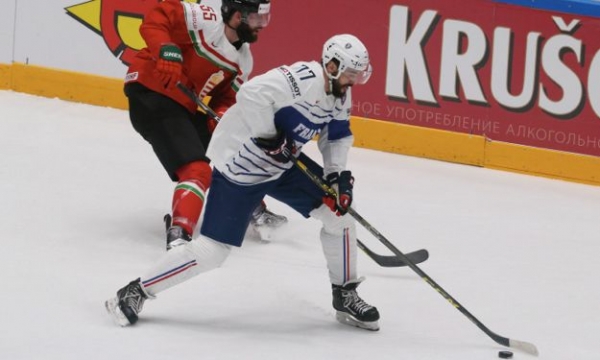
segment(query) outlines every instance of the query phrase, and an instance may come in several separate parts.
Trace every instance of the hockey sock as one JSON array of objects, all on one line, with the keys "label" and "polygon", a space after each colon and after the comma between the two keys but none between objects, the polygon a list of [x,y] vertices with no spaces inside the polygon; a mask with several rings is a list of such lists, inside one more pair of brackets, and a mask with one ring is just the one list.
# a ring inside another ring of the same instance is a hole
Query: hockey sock
[{"label": "hockey sock", "polygon": [[356,234],[355,222],[350,215],[338,216],[325,205],[320,205],[322,206],[314,210],[309,214],[323,223],[320,235],[322,246],[327,263],[331,283],[337,285],[342,285],[357,278],[357,273],[356,268],[357,264],[356,259],[357,255]]},{"label": "hockey sock", "polygon": [[173,224],[180,226],[191,235],[193,232],[200,217],[205,198],[206,192],[210,184],[212,171],[206,162],[197,161],[184,166],[176,172],[180,180],[176,186],[174,191],[172,203]]},{"label": "hockey sock", "polygon": [[218,242],[202,235],[184,245],[175,247],[164,255],[148,272],[141,277],[142,283],[147,294],[153,296],[169,288],[185,281],[199,274],[219,267],[229,255],[231,247],[229,245]]}]

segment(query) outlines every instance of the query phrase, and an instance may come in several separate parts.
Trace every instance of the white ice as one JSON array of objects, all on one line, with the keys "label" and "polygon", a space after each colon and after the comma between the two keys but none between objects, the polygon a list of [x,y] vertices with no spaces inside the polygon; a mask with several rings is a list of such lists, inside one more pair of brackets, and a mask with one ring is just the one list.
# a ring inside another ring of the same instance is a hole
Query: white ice
[{"label": "white ice", "polygon": [[[409,268],[382,268],[359,252],[359,270],[367,279],[358,289],[363,298],[378,307],[382,315],[380,332],[371,332],[342,325],[335,321],[326,269],[318,238],[319,225],[271,199],[267,203],[275,211],[288,216],[291,224],[268,244],[248,239],[221,267],[165,292],[145,306],[135,327],[118,328],[106,314],[102,303],[124,284],[137,277],[165,253],[162,216],[169,211],[172,185],[148,146],[132,129],[126,112],[0,90],[0,217],[2,234],[0,316],[0,355],[1,359],[88,360],[129,359],[378,359],[496,360],[498,351],[507,349],[493,341]],[[356,209],[403,253],[425,247],[431,255],[420,267],[484,324],[499,335],[536,344],[542,359],[600,360],[600,187],[353,148],[350,155],[350,167],[356,178]],[[358,237],[382,255],[390,252],[362,228]],[[308,144],[306,153],[318,159],[315,144]],[[534,358],[514,349],[514,359]]]}]

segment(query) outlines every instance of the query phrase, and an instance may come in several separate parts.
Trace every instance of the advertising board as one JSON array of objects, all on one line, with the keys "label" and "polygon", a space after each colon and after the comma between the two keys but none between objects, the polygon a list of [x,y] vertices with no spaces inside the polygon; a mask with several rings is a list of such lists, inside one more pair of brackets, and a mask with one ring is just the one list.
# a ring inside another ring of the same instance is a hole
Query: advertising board
[{"label": "advertising board", "polygon": [[[302,60],[319,60],[324,41],[334,34],[351,33],[359,37],[369,48],[374,72],[369,83],[353,89],[353,125],[358,146],[481,166],[506,169],[597,183],[600,179],[600,44],[596,35],[600,29],[600,2],[589,0],[548,0],[540,3],[527,0],[463,0],[459,2],[440,0],[381,0],[368,2],[356,0],[300,1],[272,0],[272,22],[261,33],[259,42],[252,45],[255,61],[254,76],[279,65]],[[127,104],[122,92],[122,79],[131,60],[144,43],[138,31],[144,14],[160,0],[61,0],[50,2],[10,0],[0,17],[0,87],[98,105],[125,108]]]},{"label": "advertising board", "polygon": [[598,34],[600,29],[600,18],[535,9],[492,1],[462,0],[459,7],[456,2],[431,0],[382,0],[369,4],[357,1],[329,0],[327,4],[328,11],[319,11],[319,5],[308,6],[294,2],[285,3],[285,13],[300,14],[294,17],[273,16],[273,25],[255,48],[258,71],[296,59],[318,58],[321,43],[332,33],[351,32],[363,39],[370,51],[375,72],[369,83],[362,88],[357,88],[353,114],[368,118],[484,136],[489,139],[543,148],[600,156],[600,63]]}]

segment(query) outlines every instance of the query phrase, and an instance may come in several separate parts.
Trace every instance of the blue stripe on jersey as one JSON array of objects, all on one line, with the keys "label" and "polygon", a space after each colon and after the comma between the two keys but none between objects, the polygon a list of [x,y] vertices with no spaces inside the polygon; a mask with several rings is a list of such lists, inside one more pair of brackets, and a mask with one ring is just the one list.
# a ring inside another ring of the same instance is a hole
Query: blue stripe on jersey
[{"label": "blue stripe on jersey", "polygon": [[[304,103],[299,103],[295,104],[295,105],[304,109],[311,114],[310,115],[312,116],[319,119],[327,119],[332,117],[331,112],[330,110],[326,110],[320,107],[316,106],[312,106],[307,102],[302,102]],[[324,114],[320,115],[310,110],[314,108],[315,108],[323,113]]]},{"label": "blue stripe on jersey", "polygon": [[[258,154],[253,151],[245,144],[243,146],[247,153],[250,154],[271,166],[275,167],[279,169],[285,170],[288,168],[282,166],[267,155],[262,152],[262,151]],[[268,173],[268,170],[266,170],[262,167],[252,161],[247,157],[244,157],[240,151],[238,154],[240,158],[246,159],[247,161],[251,163],[258,168],[267,173]]]},{"label": "blue stripe on jersey", "polygon": [[246,176],[261,177],[267,178],[272,176],[269,174],[260,174],[248,172],[241,172],[232,170],[230,165],[228,164],[226,164],[227,168],[228,171],[232,174],[236,176],[242,175]]},{"label": "blue stripe on jersey", "polygon": [[[306,101],[305,101],[301,103],[307,108],[311,108],[320,111],[328,113],[331,113],[334,111],[330,110],[326,109],[322,107],[317,103],[312,105]],[[342,107],[339,106],[340,102],[335,102],[334,109],[335,114],[336,113],[340,113],[342,111]],[[300,106],[300,103],[296,104]]]},{"label": "blue stripe on jersey", "polygon": [[225,164],[226,169],[223,175],[235,183],[244,185],[257,183],[255,179],[268,179],[288,169],[292,164],[287,165],[276,162],[262,151],[255,149],[253,144],[244,144],[242,148],[235,157],[230,160],[230,162]]},{"label": "blue stripe on jersey", "polygon": [[[241,159],[245,160],[256,168],[264,173],[268,173],[268,171],[262,166],[261,166],[247,156],[245,156],[240,152],[238,152],[238,157]],[[249,154],[254,155],[252,156],[258,157],[257,155],[252,152],[248,150],[246,145],[244,145]],[[237,163],[237,162],[234,157],[233,161],[235,165],[245,169],[244,167]],[[262,158],[259,159],[263,160]],[[246,170],[249,171],[251,170]]]},{"label": "blue stripe on jersey", "polygon": [[[235,158],[231,161],[233,161],[233,165],[234,165],[246,171],[246,172],[250,172],[250,170],[238,163],[235,159]],[[238,155],[240,155],[239,152]]]}]

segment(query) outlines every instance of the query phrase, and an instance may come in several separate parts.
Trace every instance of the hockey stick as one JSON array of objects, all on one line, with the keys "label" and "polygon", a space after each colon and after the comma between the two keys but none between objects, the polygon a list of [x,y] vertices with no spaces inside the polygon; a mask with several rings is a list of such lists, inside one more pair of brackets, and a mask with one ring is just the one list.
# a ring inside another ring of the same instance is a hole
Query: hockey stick
[{"label": "hockey stick", "polygon": [[[383,267],[401,267],[408,265],[398,257],[394,255],[381,255],[374,252],[370,249],[363,243],[357,238],[357,245],[362,251],[379,265]],[[421,263],[427,260],[429,256],[429,252],[425,249],[422,249],[411,252],[405,254],[412,262],[416,264]]]},{"label": "hockey stick", "polygon": [[[374,252],[358,239],[357,240],[357,246],[368,256],[379,265],[383,267],[401,267],[407,265],[402,259],[396,256],[390,256],[380,255]],[[192,100],[204,111],[216,121],[219,122],[220,118],[216,112],[198,98],[191,90],[178,81],[177,86],[186,96]],[[426,249],[421,249],[404,255],[414,263],[422,263],[428,259],[429,255]],[[297,161],[296,166],[301,162]]]},{"label": "hockey stick", "polygon": [[[421,269],[416,264],[408,255],[403,253],[390,242],[375,228],[351,207],[347,211],[353,218],[370,232],[391,251],[396,255],[395,260],[401,260],[403,265],[408,266],[452,305],[464,315],[473,323],[493,340],[498,344],[521,350],[527,353],[537,356],[539,353],[536,346],[531,343],[507,338],[499,335],[492,331],[474,316]],[[305,164],[294,157],[290,157],[290,160],[306,175],[327,194],[337,197],[336,192],[330,187],[318,176],[310,171]],[[181,84],[177,86],[198,104],[198,105],[218,122],[220,120],[217,114],[205,104],[198,99],[191,91]],[[370,257],[383,267],[384,260],[390,258],[378,255],[373,252],[357,239],[358,246]],[[426,250],[420,250],[426,253]]]},{"label": "hockey stick", "polygon": [[[539,355],[537,347],[533,344],[528,342],[511,339],[499,335],[492,331],[474,316],[421,269],[405,254],[397,248],[350,206],[348,213],[354,218],[400,259],[453,306],[465,316],[481,330],[498,344],[517,349],[536,356]],[[306,175],[327,194],[337,197],[336,192],[323,181],[320,177],[313,173],[300,161],[293,156],[289,159]],[[215,112],[197,98],[196,95],[182,84],[178,83],[177,86],[192,99],[205,111],[217,121],[220,119]],[[370,256],[369,252],[365,253]]]},{"label": "hockey stick", "polygon": [[[370,232],[427,283],[431,286],[453,306],[469,319],[473,323],[493,340],[498,344],[521,350],[527,353],[537,356],[539,353],[536,346],[531,343],[507,338],[499,335],[492,331],[481,322],[448,293],[403,253],[390,242],[375,228],[351,207],[349,207],[348,212],[359,223]],[[336,192],[323,181],[320,177],[313,173],[301,162],[293,156],[289,158],[316,184],[324,191],[328,194],[337,198]]]}]

